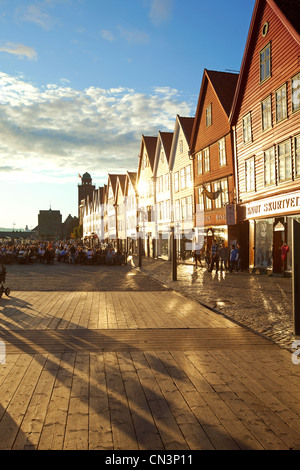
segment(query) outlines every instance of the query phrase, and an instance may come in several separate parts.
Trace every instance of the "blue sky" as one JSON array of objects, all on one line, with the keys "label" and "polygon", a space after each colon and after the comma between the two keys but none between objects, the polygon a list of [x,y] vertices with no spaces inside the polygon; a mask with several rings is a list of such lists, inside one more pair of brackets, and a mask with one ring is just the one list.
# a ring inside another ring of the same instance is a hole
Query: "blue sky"
[{"label": "blue sky", "polygon": [[223,71],[239,71],[254,6],[255,0],[216,0],[212,2],[196,0],[0,0],[0,195],[6,206],[0,217],[0,227],[33,227],[37,225],[38,211],[50,208],[61,211],[64,220],[69,214],[77,216],[77,193],[78,175],[88,171],[97,187],[106,182],[108,173],[136,171],[141,135],[157,135],[158,131],[173,131],[177,114],[184,116],[194,116],[204,68]]}]

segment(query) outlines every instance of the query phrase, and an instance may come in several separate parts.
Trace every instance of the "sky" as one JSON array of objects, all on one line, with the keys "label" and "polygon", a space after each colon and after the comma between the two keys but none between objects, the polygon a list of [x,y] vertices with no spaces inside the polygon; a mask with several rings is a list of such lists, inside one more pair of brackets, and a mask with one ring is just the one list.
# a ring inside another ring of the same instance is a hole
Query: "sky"
[{"label": "sky", "polygon": [[89,172],[96,187],[106,185],[108,173],[124,173],[137,170],[142,135],[157,135],[159,131],[174,131],[176,115],[194,117],[204,69],[239,72],[253,11],[255,0],[119,0],[0,0],[0,195],[2,203],[0,227],[23,229],[27,226],[31,229],[37,225],[39,210],[60,210],[64,222],[68,215],[77,216],[79,175]]}]

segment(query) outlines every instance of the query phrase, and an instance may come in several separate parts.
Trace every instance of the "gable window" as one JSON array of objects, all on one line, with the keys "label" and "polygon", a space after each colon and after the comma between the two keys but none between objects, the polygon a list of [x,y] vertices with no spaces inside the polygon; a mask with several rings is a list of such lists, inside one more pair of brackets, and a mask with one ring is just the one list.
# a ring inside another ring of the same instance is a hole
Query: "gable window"
[{"label": "gable window", "polygon": [[203,172],[203,157],[202,152],[197,155],[197,172],[198,174],[202,174]]},{"label": "gable window", "polygon": [[223,138],[218,142],[219,150],[219,162],[220,166],[222,166],[226,165],[226,151],[225,142],[225,138]]},{"label": "gable window", "polygon": [[300,135],[295,137],[295,176],[298,177],[300,176]]},{"label": "gable window", "polygon": [[252,140],[251,118],[251,113],[248,113],[243,119],[243,141],[245,144],[251,142]]},{"label": "gable window", "polygon": [[292,110],[293,112],[298,110],[299,108],[300,110],[300,73],[299,73],[294,77],[292,79]]},{"label": "gable window", "polygon": [[271,44],[269,43],[260,53],[260,82],[262,82],[269,78],[271,75]]},{"label": "gable window", "polygon": [[279,180],[280,182],[291,179],[292,177],[292,163],[291,148],[290,141],[288,140],[278,145],[278,153],[279,175]]},{"label": "gable window", "polygon": [[250,192],[255,190],[255,159],[256,158],[252,157],[245,161],[245,176],[246,192]]},{"label": "gable window", "polygon": [[272,126],[272,119],[271,100],[271,96],[270,96],[264,100],[261,104],[262,120],[262,130],[264,131],[271,128]]},{"label": "gable window", "polygon": [[181,155],[183,152],[183,140],[180,140],[179,145],[179,151]]},{"label": "gable window", "polygon": [[281,121],[287,117],[287,101],[286,88],[286,84],[280,88],[276,91],[275,95],[276,103],[276,122],[280,122]]},{"label": "gable window", "polygon": [[210,153],[209,148],[207,148],[203,151],[204,155],[204,172],[209,172],[210,170]]},{"label": "gable window", "polygon": [[160,157],[162,165],[163,164],[165,160],[165,157],[164,150],[161,150],[161,156]]},{"label": "gable window", "polygon": [[211,126],[212,122],[212,104],[209,104],[206,109],[206,127],[207,127]]},{"label": "gable window", "polygon": [[274,148],[272,147],[264,152],[264,182],[265,186],[275,184],[276,180],[275,163],[275,155]]}]

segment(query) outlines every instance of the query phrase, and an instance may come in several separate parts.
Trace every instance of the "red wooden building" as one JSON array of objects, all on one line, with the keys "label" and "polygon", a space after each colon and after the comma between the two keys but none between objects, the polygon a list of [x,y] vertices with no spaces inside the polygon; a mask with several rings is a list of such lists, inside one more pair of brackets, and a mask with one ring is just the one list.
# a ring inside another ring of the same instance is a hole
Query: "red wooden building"
[{"label": "red wooden building", "polygon": [[249,266],[251,270],[256,269],[278,273],[292,267],[290,254],[284,264],[281,259],[281,247],[284,241],[291,245],[291,224],[292,218],[300,219],[300,38],[299,34],[300,18],[300,2],[296,0],[257,0],[255,5],[246,45],[230,119],[235,132],[236,146],[237,195],[239,204],[240,222],[248,225],[248,240],[242,241],[249,246]]},{"label": "red wooden building", "polygon": [[204,70],[190,145],[193,162],[195,196],[194,198],[196,206],[195,215],[195,230],[198,243],[206,242],[210,245],[214,237],[220,242],[230,243],[232,237],[237,238],[234,233],[230,233],[229,224],[234,224],[235,220],[230,222],[226,216],[229,207],[233,208],[235,200],[234,151],[234,143],[229,118],[231,108],[238,78],[238,74],[215,71]]}]

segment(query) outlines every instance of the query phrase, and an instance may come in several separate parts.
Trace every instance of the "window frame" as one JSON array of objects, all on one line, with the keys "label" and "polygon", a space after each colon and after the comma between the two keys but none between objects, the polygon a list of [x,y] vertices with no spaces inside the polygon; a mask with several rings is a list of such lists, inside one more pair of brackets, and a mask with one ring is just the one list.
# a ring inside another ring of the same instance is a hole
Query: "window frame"
[{"label": "window frame", "polygon": [[[271,42],[268,42],[263,49],[260,50],[259,55],[259,70],[260,84],[262,84],[268,80],[271,76],[272,72],[271,55]],[[268,61],[269,63],[269,74],[262,77],[262,67],[264,64],[264,73],[266,73],[266,68],[265,63],[266,65]],[[262,61],[262,55],[268,48],[269,50],[269,57],[268,59],[264,58]]]},{"label": "window frame", "polygon": [[[277,144],[277,148],[278,168],[278,181],[279,183],[283,183],[287,181],[291,181],[293,177],[293,171],[292,150],[291,140],[287,139]],[[279,148],[284,145],[288,144],[289,146],[289,154],[284,153],[286,154],[280,155],[280,153]],[[287,168],[286,163],[289,158],[290,164],[290,176],[286,178],[286,170]],[[284,167],[285,177],[281,179],[281,160],[283,160],[284,158]]]},{"label": "window frame", "polygon": [[[299,134],[295,136],[294,137],[294,143],[295,161],[294,166],[295,178],[299,178],[300,176],[300,134]],[[297,143],[296,143],[299,138],[299,145],[297,148]]]},{"label": "window frame", "polygon": [[[292,113],[298,112],[300,109],[300,73],[299,71],[296,75],[291,78],[291,103]],[[298,94],[299,98],[298,101],[298,105],[294,110],[293,102],[294,104],[294,95],[295,91],[293,87],[293,82],[296,78],[298,81],[298,85],[296,89],[296,93],[298,89]]]},{"label": "window frame", "polygon": [[[247,158],[245,161],[245,191],[246,193],[250,193],[254,192],[256,187],[255,168],[255,156],[254,156]],[[249,169],[252,170],[249,173]],[[248,164],[249,166],[249,168],[248,169]],[[250,181],[250,186],[249,184]]]},{"label": "window frame", "polygon": [[211,126],[212,124],[212,103],[211,103],[206,107],[205,118],[206,126],[207,128]]},{"label": "window frame", "polygon": [[261,103],[261,114],[262,130],[263,132],[267,131],[272,128],[272,96],[270,93]]},{"label": "window frame", "polygon": [[[198,175],[203,174],[203,155],[202,150],[201,152],[197,154],[197,173]],[[199,171],[199,167],[200,169],[202,171]]]},{"label": "window frame", "polygon": [[221,167],[226,166],[227,162],[226,147],[226,140],[224,136],[223,138],[218,141],[219,159],[219,164]]},{"label": "window frame", "polygon": [[[285,83],[279,87],[275,92],[275,117],[276,123],[278,123],[288,118],[288,111],[287,106],[288,108],[287,91],[287,84]],[[283,98],[278,99],[278,93],[283,89],[285,89],[285,97]],[[278,104],[281,104],[281,108],[280,106],[282,117],[278,118]],[[285,115],[283,115],[283,111],[282,113],[283,108],[285,108]],[[284,103],[284,106],[282,106],[282,103]]]},{"label": "window frame", "polygon": [[[243,141],[244,145],[246,145],[252,142],[253,141],[252,128],[252,120],[251,111],[250,111],[243,117],[242,121]],[[246,136],[247,138],[247,139],[245,138]]]},{"label": "window frame", "polygon": [[210,172],[210,147],[206,147],[203,151],[203,157],[204,169],[203,167],[204,173]]},{"label": "window frame", "polygon": [[[273,186],[275,185],[277,180],[276,177],[276,157],[275,150],[274,146],[273,146],[265,150],[264,151],[264,185],[265,187],[269,186]],[[274,179],[272,182],[271,178],[272,172],[271,168],[273,164],[274,175]],[[272,151],[272,155],[271,155],[266,155],[270,152],[271,153]],[[267,163],[266,159],[267,156],[268,156],[268,161]],[[269,177],[267,182],[267,173]],[[268,164],[268,169],[267,167]]]}]

